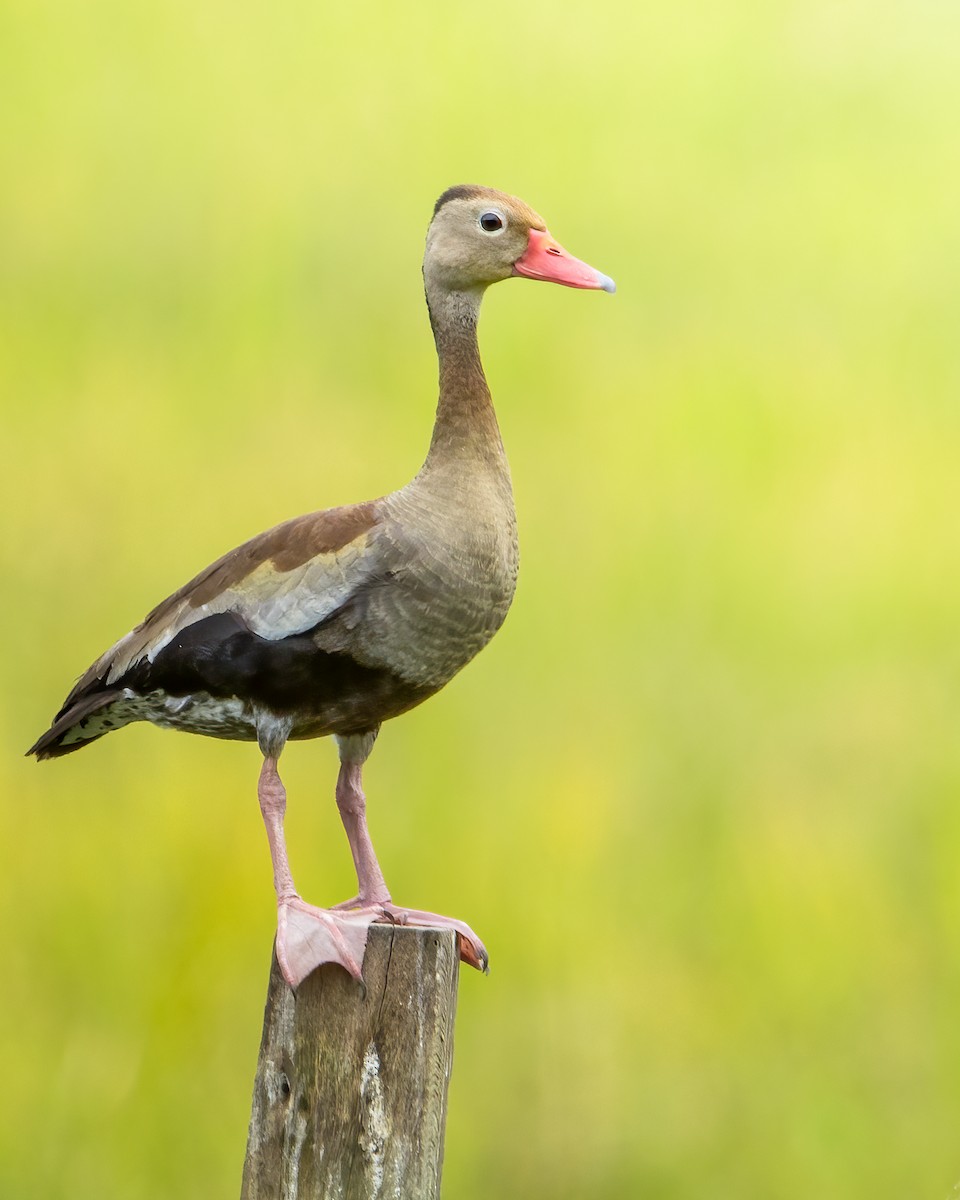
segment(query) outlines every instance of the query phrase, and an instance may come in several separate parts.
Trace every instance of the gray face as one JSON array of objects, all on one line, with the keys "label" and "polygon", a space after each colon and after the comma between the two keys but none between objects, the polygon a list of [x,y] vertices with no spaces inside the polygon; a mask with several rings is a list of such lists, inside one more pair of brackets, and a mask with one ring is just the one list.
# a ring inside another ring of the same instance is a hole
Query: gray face
[{"label": "gray face", "polygon": [[424,263],[424,274],[428,287],[435,286],[451,291],[474,290],[512,276],[514,263],[526,252],[530,230],[546,228],[540,216],[515,197],[490,189],[475,188],[469,195],[452,197],[441,204],[428,230]]}]

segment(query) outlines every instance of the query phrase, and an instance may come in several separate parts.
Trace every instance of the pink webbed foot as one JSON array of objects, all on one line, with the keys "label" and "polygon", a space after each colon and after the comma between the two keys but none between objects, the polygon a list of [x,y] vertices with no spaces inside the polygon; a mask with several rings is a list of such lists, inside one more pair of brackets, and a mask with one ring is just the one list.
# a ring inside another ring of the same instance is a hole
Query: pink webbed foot
[{"label": "pink webbed foot", "polygon": [[283,976],[294,990],[316,968],[326,963],[337,963],[362,984],[362,966],[369,926],[378,916],[373,909],[332,912],[309,905],[297,896],[279,903],[276,942],[276,954]]}]

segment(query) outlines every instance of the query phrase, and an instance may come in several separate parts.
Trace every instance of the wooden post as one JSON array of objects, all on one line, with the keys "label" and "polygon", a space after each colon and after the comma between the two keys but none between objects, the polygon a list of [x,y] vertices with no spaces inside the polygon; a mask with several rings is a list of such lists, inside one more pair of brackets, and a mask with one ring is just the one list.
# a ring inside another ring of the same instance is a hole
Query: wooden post
[{"label": "wooden post", "polygon": [[240,1200],[437,1200],[439,1194],[448,1087],[451,1072],[459,961],[454,932],[380,924],[371,926],[363,967],[365,991],[340,966],[321,966],[293,993],[282,978],[275,957],[271,968]]}]

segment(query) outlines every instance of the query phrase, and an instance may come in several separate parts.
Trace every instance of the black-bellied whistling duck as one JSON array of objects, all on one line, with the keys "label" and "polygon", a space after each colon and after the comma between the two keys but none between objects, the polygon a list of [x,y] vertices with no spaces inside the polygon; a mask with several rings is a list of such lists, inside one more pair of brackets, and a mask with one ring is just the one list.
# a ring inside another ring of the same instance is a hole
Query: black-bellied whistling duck
[{"label": "black-bellied whistling duck", "polygon": [[[552,238],[538,214],[514,197],[480,186],[456,186],[439,197],[428,232],[423,267],[426,297],[439,360],[439,402],[429,451],[420,473],[407,486],[378,500],[317,512],[283,523],[223,556],[154,609],[145,620],[98,659],[72,689],[51,727],[28,752],[44,759],[67,754],[134,720],[225,739],[257,741],[264,758],[258,792],[272,859],[278,908],[277,957],[292,988],[323,962],[337,962],[359,979],[369,923],[376,920],[455,928],[463,961],[486,971],[488,956],[479,938],[463,922],[393,904],[368,833],[360,774],[383,722],[412,708],[443,687],[492,637],[504,620],[514,593],[518,561],[515,517],[509,470],[479,355],[476,330],[481,300],[487,285],[514,275],[613,292],[613,280],[567,254]],[[334,734],[341,764],[335,795],[357,870],[358,896],[326,911],[305,903],[294,888],[284,842],[285,791],[276,766],[286,741]]]}]

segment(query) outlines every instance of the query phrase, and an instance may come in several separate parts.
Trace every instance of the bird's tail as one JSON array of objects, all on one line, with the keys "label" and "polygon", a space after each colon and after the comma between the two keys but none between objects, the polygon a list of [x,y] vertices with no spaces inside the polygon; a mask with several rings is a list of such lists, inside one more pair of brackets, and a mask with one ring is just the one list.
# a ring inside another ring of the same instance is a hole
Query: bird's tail
[{"label": "bird's tail", "polygon": [[55,719],[49,730],[26,752],[28,756],[34,755],[40,760],[61,756],[79,749],[116,728],[128,723],[129,718],[111,714],[106,711],[123,694],[121,689],[106,689],[81,697]]}]

